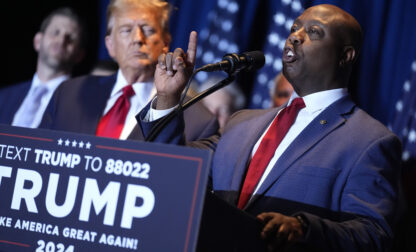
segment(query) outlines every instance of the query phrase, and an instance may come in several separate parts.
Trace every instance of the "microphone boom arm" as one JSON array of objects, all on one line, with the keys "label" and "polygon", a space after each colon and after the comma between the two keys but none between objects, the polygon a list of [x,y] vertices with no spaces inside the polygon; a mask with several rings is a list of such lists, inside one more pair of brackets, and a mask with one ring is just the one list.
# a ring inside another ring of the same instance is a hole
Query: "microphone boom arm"
[{"label": "microphone boom arm", "polygon": [[235,79],[235,75],[228,75],[228,77],[220,81],[213,86],[205,90],[189,100],[182,106],[184,110],[195,103],[212,93],[231,83]]}]

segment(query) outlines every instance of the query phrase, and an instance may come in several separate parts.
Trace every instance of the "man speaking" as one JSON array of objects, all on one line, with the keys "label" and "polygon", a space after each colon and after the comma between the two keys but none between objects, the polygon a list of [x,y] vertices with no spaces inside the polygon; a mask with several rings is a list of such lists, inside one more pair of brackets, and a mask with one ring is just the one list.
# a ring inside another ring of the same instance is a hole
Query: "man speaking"
[{"label": "man speaking", "polygon": [[[294,21],[290,34],[285,44],[283,58],[283,73],[296,90],[285,106],[266,110],[244,110],[233,115],[224,128],[206,141],[193,141],[192,145],[215,150],[211,171],[213,192],[229,203],[257,217],[264,225],[260,235],[265,240],[270,251],[281,251],[285,249],[296,251],[389,251],[393,234],[393,223],[398,195],[398,179],[400,171],[400,143],[397,137],[381,124],[355,105],[348,94],[347,87],[353,64],[360,50],[362,35],[360,25],[350,14],[332,5],[318,5],[308,9]],[[164,55],[160,57],[155,76],[157,99],[151,106],[157,110],[171,108],[179,101],[179,95],[193,67],[196,51],[196,33],[191,33],[187,54],[178,47],[170,57]],[[171,122],[166,130],[161,133],[157,141],[184,144],[180,118]],[[140,124],[146,136],[154,123],[145,118],[155,110],[140,112]]]}]

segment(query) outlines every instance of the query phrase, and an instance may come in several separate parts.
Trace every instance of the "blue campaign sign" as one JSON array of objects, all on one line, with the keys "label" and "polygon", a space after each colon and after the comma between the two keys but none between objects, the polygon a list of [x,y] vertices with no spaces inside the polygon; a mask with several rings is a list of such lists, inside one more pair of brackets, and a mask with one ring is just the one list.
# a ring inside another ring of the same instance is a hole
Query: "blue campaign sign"
[{"label": "blue campaign sign", "polygon": [[195,251],[210,161],[210,153],[207,151],[177,146],[147,143],[135,141],[122,141],[85,135],[54,131],[29,129],[0,125],[0,251],[60,251],[64,252],[93,251]]}]

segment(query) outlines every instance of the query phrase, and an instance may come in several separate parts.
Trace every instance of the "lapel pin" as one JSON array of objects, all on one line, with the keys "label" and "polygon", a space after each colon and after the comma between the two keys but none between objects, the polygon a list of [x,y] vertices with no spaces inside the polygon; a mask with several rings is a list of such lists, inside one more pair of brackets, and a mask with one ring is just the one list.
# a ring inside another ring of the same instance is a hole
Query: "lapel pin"
[{"label": "lapel pin", "polygon": [[327,121],[325,120],[320,120],[320,124],[322,125],[327,124]]}]

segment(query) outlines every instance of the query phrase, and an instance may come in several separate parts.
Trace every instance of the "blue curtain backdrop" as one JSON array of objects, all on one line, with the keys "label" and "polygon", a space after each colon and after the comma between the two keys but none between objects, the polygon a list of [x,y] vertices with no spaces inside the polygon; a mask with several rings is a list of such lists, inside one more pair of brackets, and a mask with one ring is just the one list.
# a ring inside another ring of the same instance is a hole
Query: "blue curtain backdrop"
[{"label": "blue curtain backdrop", "polygon": [[[201,35],[208,31],[207,40],[210,34],[214,32],[212,22],[227,17],[234,22],[231,29],[227,35],[230,39],[228,49],[236,49],[240,52],[251,50],[261,50],[266,51],[271,42],[275,43],[288,36],[284,30],[278,33],[278,37],[269,35],[276,29],[276,22],[282,17],[276,16],[279,12],[283,13],[286,21],[290,21],[293,14],[297,15],[298,3],[304,8],[321,3],[329,3],[337,5],[352,14],[360,23],[364,31],[365,37],[356,73],[353,77],[350,90],[357,103],[369,113],[387,125],[394,118],[395,104],[401,95],[403,83],[410,75],[410,66],[416,51],[416,0],[338,0],[330,1],[308,0],[208,0],[169,0],[175,6],[170,25],[173,40],[170,48],[186,47],[190,30],[196,30]],[[263,107],[267,106],[268,85],[271,77],[278,73],[279,66],[277,62],[270,72],[259,77],[259,73],[251,78],[244,78],[243,88],[249,98],[249,107]],[[101,42],[99,46],[99,58],[104,59],[108,57],[103,41],[105,29],[105,9],[109,0],[102,0],[100,6],[102,17]],[[221,58],[224,53],[237,51],[223,49],[217,51],[218,55],[213,55],[213,59]],[[280,57],[281,53],[277,48],[271,65]],[[202,52],[199,52],[198,65],[202,64]],[[213,12],[217,14],[222,12],[224,16],[211,17]],[[236,3],[238,7],[237,12],[233,12]],[[261,101],[253,102],[253,96]],[[224,8],[229,12],[219,11]],[[204,41],[199,40],[199,47]],[[220,41],[222,37],[218,37],[216,41]]]}]

